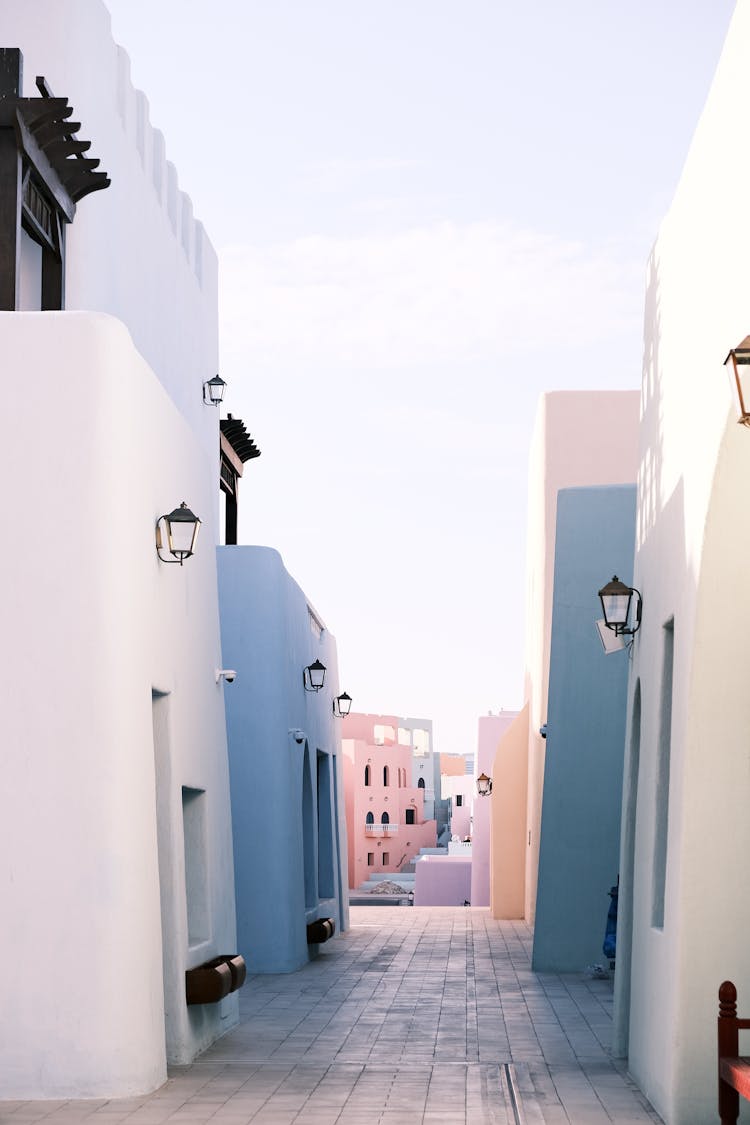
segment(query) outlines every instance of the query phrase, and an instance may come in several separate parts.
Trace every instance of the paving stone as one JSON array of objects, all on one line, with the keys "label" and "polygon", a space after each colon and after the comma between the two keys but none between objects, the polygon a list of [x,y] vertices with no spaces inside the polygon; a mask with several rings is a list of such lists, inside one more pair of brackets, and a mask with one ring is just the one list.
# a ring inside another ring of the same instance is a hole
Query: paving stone
[{"label": "paving stone", "polygon": [[374,1125],[518,1125],[515,1104],[525,1125],[656,1125],[660,1120],[628,1077],[624,1063],[609,1056],[612,1009],[612,981],[531,973],[531,931],[523,922],[497,922],[482,908],[352,907],[350,930],[329,943],[320,957],[295,974],[249,977],[240,996],[241,1023],[190,1066],[173,1069],[166,1085],[149,1097],[90,1102],[0,1102],[0,1125],[40,1122],[52,1125],[163,1125]]}]

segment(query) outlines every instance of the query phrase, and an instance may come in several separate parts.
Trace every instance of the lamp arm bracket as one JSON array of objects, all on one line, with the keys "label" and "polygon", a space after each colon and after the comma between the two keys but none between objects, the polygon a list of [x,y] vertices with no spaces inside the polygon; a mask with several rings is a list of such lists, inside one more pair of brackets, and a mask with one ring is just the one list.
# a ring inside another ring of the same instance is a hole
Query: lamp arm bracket
[{"label": "lamp arm bracket", "polygon": [[161,561],[166,564],[183,566],[184,558],[177,559],[169,558],[162,554],[163,546],[163,540],[161,526],[161,521],[165,518],[162,516],[156,521],[156,547],[158,556]]}]

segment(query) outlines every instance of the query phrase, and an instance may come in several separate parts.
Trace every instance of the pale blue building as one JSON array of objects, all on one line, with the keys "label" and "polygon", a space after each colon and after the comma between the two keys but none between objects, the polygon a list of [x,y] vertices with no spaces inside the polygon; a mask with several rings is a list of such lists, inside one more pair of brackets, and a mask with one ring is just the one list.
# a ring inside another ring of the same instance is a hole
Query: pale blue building
[{"label": "pale blue building", "polygon": [[535,971],[572,972],[595,963],[606,963],[602,950],[610,889],[618,879],[621,802],[629,658],[627,649],[606,655],[594,622],[603,616],[597,591],[616,574],[627,583],[631,582],[634,552],[636,493],[635,485],[565,488],[558,493],[545,764],[536,913],[532,966]]},{"label": "pale blue building", "polygon": [[[273,548],[228,545],[217,550],[223,665],[237,674],[225,691],[230,773],[238,944],[250,972],[284,972],[297,970],[320,949],[309,942],[308,926],[320,919],[333,919],[337,932],[348,927],[348,895],[346,875],[346,839],[339,720],[334,713],[334,698],[339,694],[336,642]],[[305,690],[304,670],[316,661],[325,666],[325,683],[320,691]]]}]

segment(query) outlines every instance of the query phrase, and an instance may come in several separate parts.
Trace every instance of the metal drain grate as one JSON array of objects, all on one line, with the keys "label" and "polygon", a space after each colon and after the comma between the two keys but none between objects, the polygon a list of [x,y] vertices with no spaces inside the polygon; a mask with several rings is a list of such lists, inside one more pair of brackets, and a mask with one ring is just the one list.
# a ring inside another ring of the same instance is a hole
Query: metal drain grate
[{"label": "metal drain grate", "polygon": [[515,1075],[510,1065],[506,1063],[502,1065],[508,1093],[508,1098],[514,1119],[515,1125],[524,1125],[524,1120],[521,1114],[520,1104],[520,1100],[515,1080]]}]

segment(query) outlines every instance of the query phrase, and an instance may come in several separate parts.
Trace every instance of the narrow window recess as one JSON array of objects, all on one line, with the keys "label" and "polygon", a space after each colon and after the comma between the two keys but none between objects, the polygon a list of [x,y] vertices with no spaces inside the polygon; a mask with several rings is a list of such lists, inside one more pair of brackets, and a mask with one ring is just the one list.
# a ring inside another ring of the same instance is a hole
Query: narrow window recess
[{"label": "narrow window recess", "polygon": [[665,623],[663,630],[663,648],[657,764],[652,889],[652,927],[659,930],[664,928],[668,836],[673,682],[674,650],[674,617]]}]

